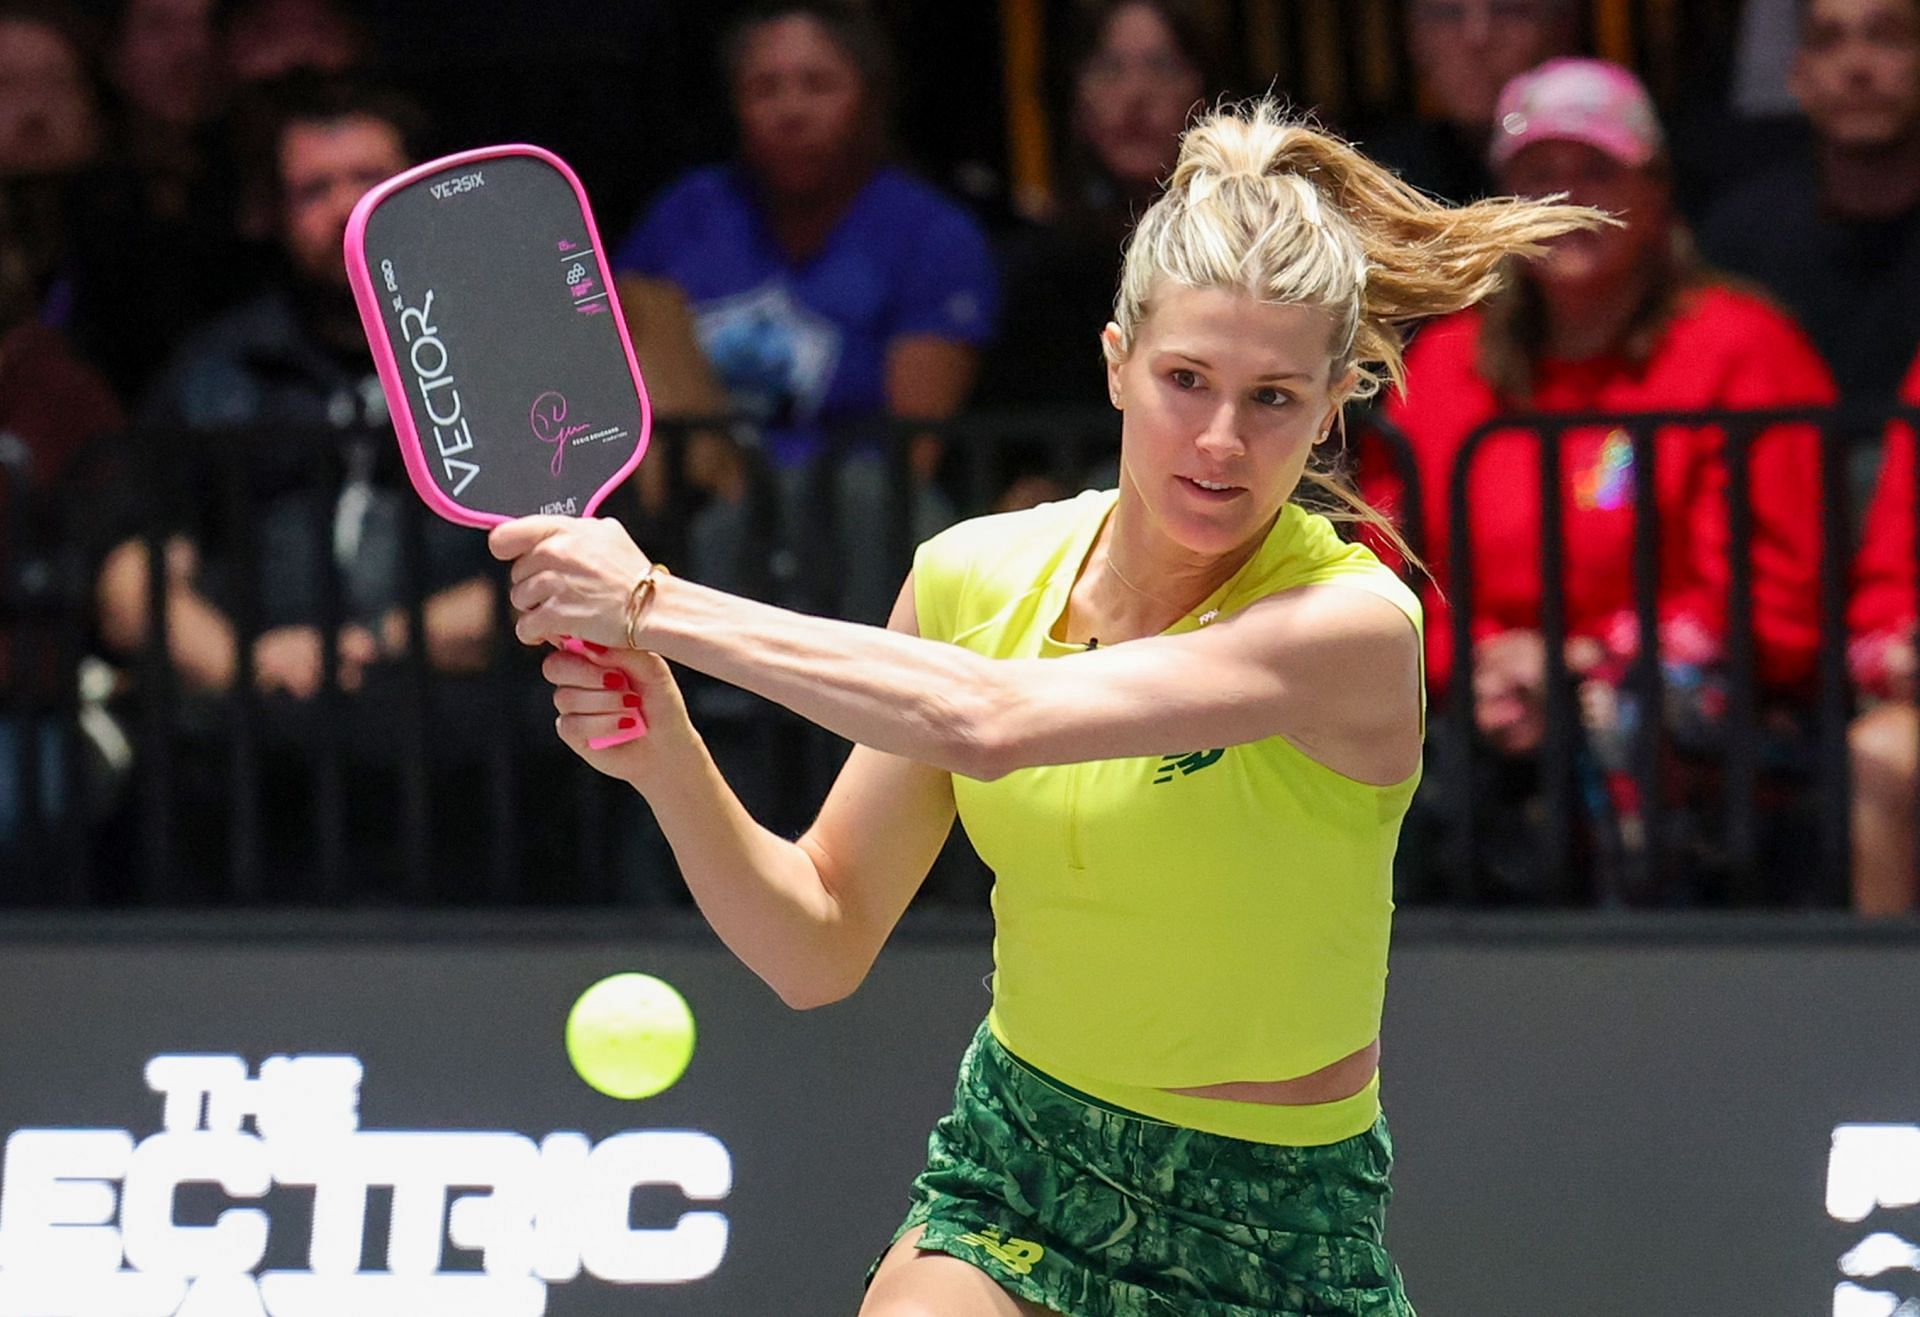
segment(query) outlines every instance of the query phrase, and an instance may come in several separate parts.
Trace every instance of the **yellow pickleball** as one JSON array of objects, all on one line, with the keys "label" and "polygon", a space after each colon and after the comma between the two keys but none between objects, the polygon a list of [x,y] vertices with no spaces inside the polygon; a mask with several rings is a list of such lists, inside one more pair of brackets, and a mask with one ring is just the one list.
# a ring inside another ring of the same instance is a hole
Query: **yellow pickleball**
[{"label": "yellow pickleball", "polygon": [[654,1096],[675,1084],[689,1065],[696,1041],[692,1011],[683,996],[669,984],[650,975],[630,971],[605,978],[583,992],[569,1013],[565,1033],[566,1049],[577,1073],[589,1086],[610,1097],[633,1100]]}]

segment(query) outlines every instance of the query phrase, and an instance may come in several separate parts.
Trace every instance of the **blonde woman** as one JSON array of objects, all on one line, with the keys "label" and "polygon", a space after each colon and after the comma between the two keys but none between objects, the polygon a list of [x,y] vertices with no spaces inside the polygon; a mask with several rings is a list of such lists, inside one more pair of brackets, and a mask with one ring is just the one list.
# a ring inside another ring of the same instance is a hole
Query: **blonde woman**
[{"label": "blonde woman", "polygon": [[[1452,210],[1429,201],[1342,144],[1261,103],[1210,115],[1187,132],[1169,187],[1129,240],[1113,322],[1102,333],[1111,401],[1123,414],[1120,488],[957,525],[922,546],[885,630],[797,615],[666,576],[612,522],[529,519],[493,531],[493,551],[514,561],[512,597],[527,644],[572,634],[608,647],[596,663],[563,654],[546,659],[565,742],[647,796],[702,911],[736,954],[796,1008],[837,1001],[857,988],[959,815],[996,877],[994,1006],[962,1062],[954,1111],[936,1126],[906,1221],[871,1275],[862,1315],[1410,1313],[1381,1237],[1391,1150],[1378,1099],[1377,1064],[1395,836],[1419,772],[1423,706],[1419,604],[1373,556],[1293,500],[1303,481],[1337,489],[1311,462],[1349,400],[1399,373],[1398,321],[1464,307],[1491,291],[1502,259],[1599,217],[1591,210],[1505,201]],[[795,843],[757,827],[712,768],[663,658],[772,698],[856,744],[815,824]],[[588,748],[644,708],[650,734],[613,750]]]}]

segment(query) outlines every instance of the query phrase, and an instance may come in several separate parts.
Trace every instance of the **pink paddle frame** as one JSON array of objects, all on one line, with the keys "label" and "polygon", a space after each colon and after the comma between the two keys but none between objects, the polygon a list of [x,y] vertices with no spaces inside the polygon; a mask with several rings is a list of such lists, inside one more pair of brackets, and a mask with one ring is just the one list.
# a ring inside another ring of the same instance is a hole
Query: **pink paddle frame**
[{"label": "pink paddle frame", "polygon": [[[450,522],[485,530],[513,518],[466,508],[450,499],[434,482],[407,397],[400,365],[378,311],[379,299],[365,253],[365,230],[374,211],[389,195],[422,179],[456,167],[514,156],[534,157],[556,170],[575,193],[640,404],[639,440],[631,458],[587,500],[580,515],[590,517],[610,493],[638,467],[649,446],[652,419],[650,399],[617,298],[615,283],[605,259],[605,248],[584,189],[575,172],[558,156],[538,146],[520,143],[468,150],[425,162],[374,186],[356,203],[345,230],[344,251],[346,269],[411,483],[428,508]],[[605,749],[643,736],[648,728],[640,710],[634,710],[635,729],[589,740],[590,749]],[[569,637],[559,645],[569,652],[592,658],[584,642]]]}]

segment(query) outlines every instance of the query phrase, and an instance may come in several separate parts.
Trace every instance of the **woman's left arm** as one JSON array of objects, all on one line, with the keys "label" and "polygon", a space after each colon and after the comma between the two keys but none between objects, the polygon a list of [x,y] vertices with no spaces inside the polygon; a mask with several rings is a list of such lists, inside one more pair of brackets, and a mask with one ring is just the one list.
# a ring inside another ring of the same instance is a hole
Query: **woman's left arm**
[{"label": "woman's left arm", "polygon": [[[1352,587],[1317,585],[1276,594],[1198,631],[1145,639],[1063,659],[996,661],[955,646],[876,628],[791,612],[670,577],[658,576],[637,636],[640,647],[770,699],[850,741],[984,780],[1027,766],[1188,751],[1285,735],[1331,766],[1367,781],[1396,782],[1414,771],[1420,747],[1418,639],[1410,620],[1386,599]],[[650,565],[615,523],[531,517],[493,531],[495,555],[515,560],[513,594],[519,639],[533,645],[570,635],[610,646],[626,645],[624,611],[630,587]]]}]

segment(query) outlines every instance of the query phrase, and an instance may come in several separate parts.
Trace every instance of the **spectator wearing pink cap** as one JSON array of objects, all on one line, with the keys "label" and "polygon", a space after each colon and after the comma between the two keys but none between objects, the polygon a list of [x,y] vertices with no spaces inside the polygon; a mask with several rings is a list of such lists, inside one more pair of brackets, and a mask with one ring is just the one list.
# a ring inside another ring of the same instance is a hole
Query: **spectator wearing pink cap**
[{"label": "spectator wearing pink cap", "polygon": [[1498,93],[1510,79],[1550,58],[1573,54],[1578,48],[1581,7],[1577,0],[1413,0],[1407,15],[1408,54],[1416,73],[1423,105],[1431,111],[1381,126],[1366,142],[1368,151],[1419,188],[1455,202],[1492,195],[1498,189],[1486,162]]},{"label": "spectator wearing pink cap", "polygon": [[[1430,682],[1438,694],[1450,684],[1452,622],[1447,617],[1451,473],[1467,437],[1504,413],[1649,412],[1818,404],[1833,398],[1829,373],[1791,319],[1760,299],[1716,282],[1701,269],[1674,210],[1664,136],[1645,90],[1627,69],[1601,61],[1562,58],[1513,79],[1500,95],[1489,158],[1503,188],[1530,197],[1559,193],[1619,216],[1619,227],[1557,239],[1487,306],[1429,325],[1407,356],[1408,388],[1388,409],[1414,447],[1424,502],[1424,555],[1439,579],[1427,598]],[[1530,432],[1497,435],[1477,451],[1466,488],[1471,507],[1475,669],[1453,689],[1475,703],[1477,732],[1526,781],[1544,732],[1546,663],[1541,618],[1538,441]],[[1606,426],[1567,431],[1562,444],[1568,664],[1580,680],[1595,751],[1607,762],[1624,692],[1617,687],[1638,649],[1632,588],[1634,451],[1626,430]],[[1718,429],[1669,426],[1657,432],[1654,479],[1660,527],[1659,617],[1670,691],[1700,691],[1695,716],[1711,709],[1714,671],[1725,645],[1729,565],[1727,478]],[[1755,629],[1761,681],[1774,693],[1794,692],[1809,679],[1815,658],[1818,539],[1814,436],[1802,427],[1778,427],[1760,434],[1751,452]],[[1517,874],[1531,868],[1537,839],[1517,838]],[[1630,816],[1636,804],[1617,777],[1614,804]]]}]

